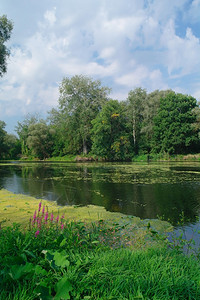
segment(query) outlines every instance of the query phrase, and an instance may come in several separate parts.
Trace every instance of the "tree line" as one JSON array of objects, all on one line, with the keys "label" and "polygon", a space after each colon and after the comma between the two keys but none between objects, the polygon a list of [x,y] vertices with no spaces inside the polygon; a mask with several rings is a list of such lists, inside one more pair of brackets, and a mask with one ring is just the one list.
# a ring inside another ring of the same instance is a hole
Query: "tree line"
[{"label": "tree line", "polygon": [[48,116],[46,120],[41,119],[38,115],[28,115],[22,122],[18,122],[16,129],[19,138],[7,134],[4,129],[5,123],[0,121],[0,136],[1,158],[32,157],[43,159],[55,156],[64,156],[69,154],[78,155],[91,155],[94,157],[112,161],[122,161],[131,160],[135,155],[157,153],[182,154],[198,152],[200,141],[200,110],[196,99],[191,96],[177,93],[171,90],[160,91],[158,90],[148,93],[144,88],[136,88],[130,91],[126,100],[122,101],[114,100],[108,97],[111,91],[107,86],[103,86],[99,80],[94,80],[87,76],[77,75],[70,78],[67,77],[62,80],[59,89],[60,94],[57,107],[48,112]]}]

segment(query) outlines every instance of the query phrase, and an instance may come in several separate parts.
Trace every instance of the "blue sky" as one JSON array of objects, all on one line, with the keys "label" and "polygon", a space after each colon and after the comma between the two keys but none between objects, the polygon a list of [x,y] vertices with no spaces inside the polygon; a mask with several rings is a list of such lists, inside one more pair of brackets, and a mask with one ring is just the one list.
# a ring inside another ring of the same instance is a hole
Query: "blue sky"
[{"label": "blue sky", "polygon": [[12,51],[8,64],[8,72],[0,81],[0,119],[6,122],[8,132],[13,133],[17,121],[22,121],[27,114],[38,112],[43,116],[53,107],[57,105],[59,94],[58,89],[63,77],[70,77],[77,74],[84,74],[101,80],[103,85],[107,85],[112,88],[111,97],[120,100],[126,100],[129,91],[137,87],[145,88],[149,92],[158,89],[172,89],[177,92],[191,95],[200,101],[200,0],[94,0],[0,0],[0,15],[6,14],[14,23],[14,30],[8,45]]}]

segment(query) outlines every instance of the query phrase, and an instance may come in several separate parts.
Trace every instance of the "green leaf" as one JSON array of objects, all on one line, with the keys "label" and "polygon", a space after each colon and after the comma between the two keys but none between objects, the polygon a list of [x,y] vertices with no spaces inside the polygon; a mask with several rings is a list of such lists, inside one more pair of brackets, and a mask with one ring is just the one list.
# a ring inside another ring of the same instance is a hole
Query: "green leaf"
[{"label": "green leaf", "polygon": [[66,258],[67,258],[67,255],[65,255],[62,253],[60,253],[56,251],[54,254],[54,258],[55,264],[56,265],[63,268],[66,267],[68,267],[70,263]]},{"label": "green leaf", "polygon": [[34,267],[32,263],[27,263],[24,265],[14,265],[11,267],[9,275],[10,275],[13,280],[17,280],[21,278],[24,275],[34,271]]},{"label": "green leaf", "polygon": [[28,250],[24,250],[25,253],[34,258],[36,258],[36,257],[32,252]]},{"label": "green leaf", "polygon": [[49,289],[48,285],[44,280],[43,282],[39,282],[41,283],[36,287],[35,292],[37,295],[38,297],[39,295],[39,299],[44,300],[52,300],[52,295],[51,297],[50,288]]},{"label": "green leaf", "polygon": [[38,265],[36,265],[35,269],[35,273],[36,275],[40,275],[45,276],[47,273],[47,271],[40,266]]},{"label": "green leaf", "polygon": [[56,286],[56,290],[57,292],[54,299],[57,300],[63,299],[64,300],[70,299],[70,297],[69,292],[73,289],[71,284],[70,281],[69,281],[67,276],[64,277],[57,282]]},{"label": "green leaf", "polygon": [[67,242],[66,243],[66,239],[63,239],[61,243],[60,242],[60,247],[64,246]]}]

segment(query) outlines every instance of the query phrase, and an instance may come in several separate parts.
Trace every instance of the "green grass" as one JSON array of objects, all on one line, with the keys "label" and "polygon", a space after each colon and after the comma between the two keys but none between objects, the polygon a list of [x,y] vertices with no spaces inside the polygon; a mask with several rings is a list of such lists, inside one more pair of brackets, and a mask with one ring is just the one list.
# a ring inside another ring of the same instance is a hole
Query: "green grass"
[{"label": "green grass", "polygon": [[52,157],[47,159],[47,161],[63,161],[72,162],[76,160],[76,155],[72,155],[68,154],[70,155],[60,156]]},{"label": "green grass", "polygon": [[153,162],[160,161],[200,161],[200,155],[199,153],[195,154],[189,154],[185,155],[181,154],[177,154],[171,155],[167,153],[162,153],[154,154],[156,153],[154,153],[148,154],[141,154],[133,156],[132,161],[133,162],[140,162],[155,161]]},{"label": "green grass", "polygon": [[141,245],[138,239],[134,240],[134,227],[125,227],[116,223],[112,225],[101,220],[91,223],[66,221],[60,216],[58,221],[55,216],[39,211],[35,213],[26,230],[17,224],[0,230],[0,299],[13,300],[56,299],[114,299],[118,300],[127,299],[178,299],[200,299],[200,267],[199,260],[184,255],[175,249],[170,251],[167,243],[161,237],[156,244],[149,244],[149,239],[158,239],[157,234],[153,234],[150,227],[146,229],[146,248],[143,239]]},{"label": "green grass", "polygon": [[80,285],[83,287],[83,291],[91,295],[91,299],[133,299],[138,296],[141,299],[200,299],[200,268],[198,263],[190,258],[180,255],[175,252],[164,249],[159,250],[155,249],[149,249],[146,251],[138,251],[134,252],[127,249],[119,249],[113,252],[108,251],[100,256],[102,257],[96,256],[88,272],[82,280]]}]

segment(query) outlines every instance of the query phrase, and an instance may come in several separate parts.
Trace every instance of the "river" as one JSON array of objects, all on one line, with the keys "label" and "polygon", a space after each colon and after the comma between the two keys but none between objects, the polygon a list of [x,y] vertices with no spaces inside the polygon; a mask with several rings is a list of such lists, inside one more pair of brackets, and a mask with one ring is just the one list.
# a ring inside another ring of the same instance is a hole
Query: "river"
[{"label": "river", "polygon": [[159,217],[171,222],[174,226],[178,226],[183,214],[184,214],[184,225],[193,227],[200,214],[200,162],[182,162],[138,163],[73,163],[41,162],[37,163],[33,162],[2,162],[0,165],[0,187],[15,193],[20,193],[30,195],[36,197],[55,201],[60,205],[86,205],[91,204],[104,206],[107,210],[137,216],[143,219],[150,219]]}]

